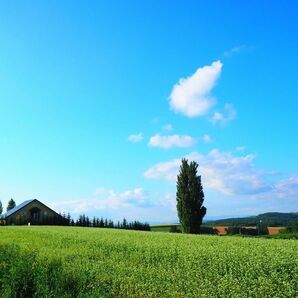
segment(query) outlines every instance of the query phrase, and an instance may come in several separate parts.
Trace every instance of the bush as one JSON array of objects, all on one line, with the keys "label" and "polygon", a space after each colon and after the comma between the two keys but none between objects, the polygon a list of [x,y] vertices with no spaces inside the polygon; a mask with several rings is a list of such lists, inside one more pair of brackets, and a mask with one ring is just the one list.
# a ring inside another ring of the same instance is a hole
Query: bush
[{"label": "bush", "polygon": [[177,225],[172,225],[174,226],[170,226],[169,232],[172,233],[181,233],[181,229],[180,231],[177,227]]},{"label": "bush", "polygon": [[293,233],[298,233],[298,225],[289,225],[291,226],[286,226],[285,228],[280,231],[280,233],[284,234]]},{"label": "bush", "polygon": [[216,235],[218,234],[217,230],[212,227],[201,226],[200,229],[200,234],[209,234]]},{"label": "bush", "polygon": [[256,229],[252,228],[238,227],[228,227],[227,231],[227,235],[235,235],[239,234],[246,235],[254,236],[263,235],[267,235],[268,233],[268,228],[263,226],[264,227],[259,227],[259,225]]}]

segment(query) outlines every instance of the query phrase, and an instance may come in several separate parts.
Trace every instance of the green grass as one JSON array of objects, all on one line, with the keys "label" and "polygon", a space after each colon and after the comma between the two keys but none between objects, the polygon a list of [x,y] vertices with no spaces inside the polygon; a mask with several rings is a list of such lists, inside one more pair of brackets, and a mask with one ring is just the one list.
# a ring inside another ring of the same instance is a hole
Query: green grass
[{"label": "green grass", "polygon": [[298,232],[294,232],[290,233],[279,233],[274,235],[270,235],[266,236],[269,238],[278,239],[294,239],[298,240]]},{"label": "green grass", "polygon": [[0,227],[0,297],[149,297],[297,297],[298,289],[298,240],[288,240],[191,235],[84,228],[58,227]]}]

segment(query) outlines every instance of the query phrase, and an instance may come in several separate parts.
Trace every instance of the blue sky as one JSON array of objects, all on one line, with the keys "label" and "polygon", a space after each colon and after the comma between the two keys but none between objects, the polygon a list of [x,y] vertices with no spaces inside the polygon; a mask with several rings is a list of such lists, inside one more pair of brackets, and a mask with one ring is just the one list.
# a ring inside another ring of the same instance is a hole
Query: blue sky
[{"label": "blue sky", "polygon": [[0,1],[0,199],[5,206],[11,196],[19,203],[27,199],[37,198],[60,211],[70,211],[74,216],[83,212],[89,215],[107,216],[116,219],[124,217],[157,222],[175,221],[175,179],[181,158],[185,156],[199,162],[204,186],[209,217],[241,216],[270,211],[298,211],[297,126],[298,8],[294,2],[270,1],[115,1]]}]

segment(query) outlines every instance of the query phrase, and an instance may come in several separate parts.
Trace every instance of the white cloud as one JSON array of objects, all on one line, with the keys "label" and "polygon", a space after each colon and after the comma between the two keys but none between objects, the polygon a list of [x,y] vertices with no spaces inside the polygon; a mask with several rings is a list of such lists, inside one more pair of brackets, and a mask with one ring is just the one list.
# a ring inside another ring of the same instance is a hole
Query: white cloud
[{"label": "white cloud", "polygon": [[196,142],[193,138],[187,135],[167,135],[161,136],[163,135],[156,134],[150,138],[148,145],[154,147],[160,147],[158,148],[168,149],[174,147],[189,147],[193,146]]},{"label": "white cloud", "polygon": [[282,180],[277,183],[276,183],[274,191],[278,198],[293,198],[298,199],[298,174],[292,176]]},{"label": "white cloud", "polygon": [[171,161],[159,163],[150,168],[144,172],[144,176],[147,178],[152,179],[162,179],[170,181],[175,181],[179,170],[180,162],[181,164],[181,160],[180,158]]},{"label": "white cloud", "polygon": [[173,130],[173,126],[171,124],[167,124],[163,126],[163,130],[166,131],[172,131]]},{"label": "white cloud", "polygon": [[143,140],[143,133],[136,133],[138,134],[133,134],[128,137],[128,141],[135,143],[140,142]]},{"label": "white cloud", "polygon": [[140,206],[148,203],[148,199],[144,192],[142,188],[136,188],[132,190],[128,190],[123,192],[117,192],[113,190],[109,190],[104,188],[97,188],[93,197],[93,198],[86,200],[70,200],[61,202],[57,202],[51,205],[58,210],[68,209],[71,213],[75,214],[79,214],[90,211],[90,210],[97,211],[109,209],[118,209],[125,208],[129,207],[133,205],[138,205]]},{"label": "white cloud", "polygon": [[208,144],[212,142],[212,138],[207,134],[205,134],[205,136],[204,134],[202,138],[204,142]]},{"label": "white cloud", "polygon": [[236,151],[241,152],[245,151],[246,147],[245,149],[245,146],[237,146],[236,149]]},{"label": "white cloud", "polygon": [[218,111],[214,113],[211,119],[211,121],[213,124],[222,123],[220,124],[225,124],[230,121],[234,119],[236,119],[235,118],[237,114],[236,110],[232,104],[225,104],[224,108],[224,112],[218,112]]},{"label": "white cloud", "polygon": [[227,51],[224,52],[224,56],[226,56],[227,57],[240,52],[242,50],[246,48],[246,46],[244,45],[240,45],[242,46],[237,46],[232,48]]},{"label": "white cloud", "polygon": [[142,188],[137,188],[121,192],[116,191],[103,188],[97,188],[94,195],[87,199],[73,200],[68,200],[56,202],[49,204],[55,211],[69,213],[75,218],[83,213],[91,217],[94,216],[107,218],[115,220],[121,220],[125,217],[128,220],[136,220],[147,221],[152,223],[169,222],[175,222],[177,218],[175,204],[175,197],[169,193],[162,195],[153,201],[149,196]]},{"label": "white cloud", "polygon": [[181,78],[177,84],[173,88],[171,93],[169,97],[170,103],[171,108],[175,111],[183,114],[189,117],[202,116],[206,114],[214,105],[216,103],[216,99],[211,96],[210,92],[214,87],[217,81],[220,76],[223,64],[219,61],[215,61],[210,65],[202,67],[197,69],[195,73],[189,77],[185,78]]},{"label": "white cloud", "polygon": [[[206,155],[194,152],[186,156],[187,159],[194,160],[199,163],[199,174],[202,175],[202,180],[205,187],[214,190],[219,191],[225,194],[232,194],[243,195],[259,193],[271,190],[272,189],[272,185],[266,181],[264,171],[255,168],[253,163],[255,156],[251,154],[239,157],[233,156],[232,153],[219,151],[215,149],[211,151]],[[151,179],[163,179],[171,181],[175,181],[179,170],[181,159],[180,158],[168,162],[160,163],[152,167],[145,172],[144,176]]]}]

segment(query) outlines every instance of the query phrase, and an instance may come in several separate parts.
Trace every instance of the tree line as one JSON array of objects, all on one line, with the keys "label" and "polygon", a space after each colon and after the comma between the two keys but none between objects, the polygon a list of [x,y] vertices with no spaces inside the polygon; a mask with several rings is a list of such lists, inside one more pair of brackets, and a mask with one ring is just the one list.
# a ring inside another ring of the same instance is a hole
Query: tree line
[{"label": "tree line", "polygon": [[90,218],[84,214],[80,215],[77,219],[72,218],[70,214],[61,213],[56,217],[45,217],[41,216],[37,219],[30,222],[30,224],[35,225],[54,225],[69,226],[84,227],[105,228],[126,229],[130,230],[134,230],[151,231],[149,223],[143,223],[139,221],[134,221],[128,222],[125,218],[121,221],[114,222],[113,220],[101,217],[102,218],[96,217]]},{"label": "tree line", "polygon": [[69,213],[66,217],[69,223],[69,225],[74,226],[90,227],[109,228],[123,229],[134,230],[150,231],[150,225],[147,223],[143,223],[139,221],[127,221],[124,217],[122,221],[120,221],[114,222],[113,220],[101,217],[102,218],[96,217],[94,217],[91,219],[87,216],[83,214],[79,216],[77,220],[71,219]]}]

